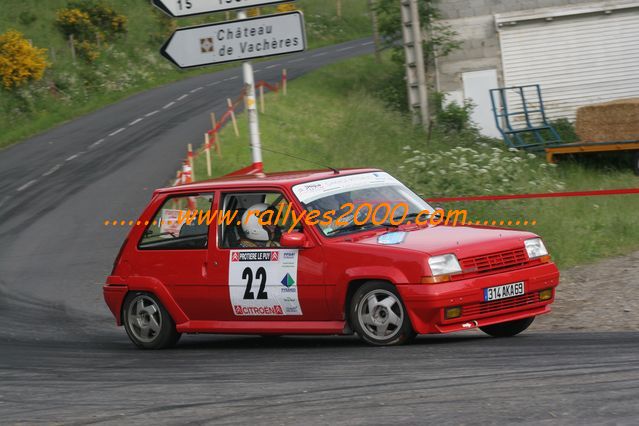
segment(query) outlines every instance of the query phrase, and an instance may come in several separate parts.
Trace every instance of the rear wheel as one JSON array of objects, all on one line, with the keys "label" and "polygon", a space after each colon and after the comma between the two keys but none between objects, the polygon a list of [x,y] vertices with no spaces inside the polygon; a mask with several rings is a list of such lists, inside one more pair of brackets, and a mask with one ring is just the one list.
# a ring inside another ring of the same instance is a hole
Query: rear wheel
[{"label": "rear wheel", "polygon": [[526,330],[534,321],[535,317],[532,317],[523,319],[499,324],[489,325],[491,326],[479,327],[483,332],[493,337],[511,337],[516,335]]},{"label": "rear wheel", "polygon": [[633,160],[635,174],[638,176],[639,176],[639,151],[637,151],[634,156],[634,162]]},{"label": "rear wheel", "polygon": [[353,296],[350,308],[350,321],[353,328],[362,339],[368,343],[381,346],[399,345],[410,341],[415,335],[404,305],[395,287],[390,283],[378,281],[373,281],[365,284],[358,289]]},{"label": "rear wheel", "polygon": [[168,312],[154,295],[148,293],[136,292],[129,294],[125,300],[123,308],[123,320],[125,329],[131,341],[140,348],[145,349],[159,349],[168,348],[174,346],[182,335],[176,331],[175,324]]}]

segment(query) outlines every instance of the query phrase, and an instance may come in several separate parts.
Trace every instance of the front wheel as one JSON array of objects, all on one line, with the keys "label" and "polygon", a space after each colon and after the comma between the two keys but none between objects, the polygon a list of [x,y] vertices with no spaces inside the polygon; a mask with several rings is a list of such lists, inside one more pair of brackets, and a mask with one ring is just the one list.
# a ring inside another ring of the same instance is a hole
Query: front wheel
[{"label": "front wheel", "polygon": [[527,329],[534,321],[535,317],[532,317],[524,319],[486,326],[480,328],[483,332],[493,337],[511,337],[521,333]]},{"label": "front wheel", "polygon": [[350,308],[350,323],[360,337],[368,343],[380,346],[386,346],[399,345],[410,341],[415,335],[404,305],[395,287],[390,283],[378,281],[374,281],[362,285],[353,296]]},{"label": "front wheel", "polygon": [[168,312],[154,295],[148,293],[138,292],[128,294],[125,300],[123,307],[123,320],[125,329],[131,341],[140,348],[145,349],[162,349],[174,346],[180,338],[181,334],[177,332],[174,322]]}]

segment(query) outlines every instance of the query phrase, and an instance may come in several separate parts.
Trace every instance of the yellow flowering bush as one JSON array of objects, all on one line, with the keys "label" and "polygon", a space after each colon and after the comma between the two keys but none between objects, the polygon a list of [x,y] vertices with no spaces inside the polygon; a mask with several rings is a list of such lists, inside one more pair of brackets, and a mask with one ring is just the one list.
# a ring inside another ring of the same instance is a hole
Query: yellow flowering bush
[{"label": "yellow flowering bush", "polygon": [[58,27],[67,37],[71,35],[78,37],[86,36],[93,32],[94,27],[88,13],[76,8],[65,8],[57,11],[56,16],[56,24]]},{"label": "yellow flowering bush", "polygon": [[40,80],[43,76],[48,64],[46,60],[46,49],[34,47],[19,31],[14,30],[10,30],[0,35],[0,79],[4,88],[9,89],[17,87],[31,80]]},{"label": "yellow flowering bush", "polygon": [[277,11],[281,13],[286,12],[295,11],[296,9],[296,7],[294,3],[286,3],[277,6]]}]

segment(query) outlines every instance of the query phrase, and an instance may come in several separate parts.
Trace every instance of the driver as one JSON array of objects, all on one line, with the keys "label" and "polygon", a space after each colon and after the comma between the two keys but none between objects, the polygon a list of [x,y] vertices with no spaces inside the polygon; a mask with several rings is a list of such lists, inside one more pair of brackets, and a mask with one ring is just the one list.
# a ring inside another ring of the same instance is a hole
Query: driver
[{"label": "driver", "polygon": [[252,206],[242,215],[242,229],[245,235],[239,242],[240,248],[257,248],[280,247],[279,238],[280,229],[274,224],[270,224],[262,226],[259,222],[259,218],[260,214],[269,209],[270,206],[264,203],[260,203]]}]

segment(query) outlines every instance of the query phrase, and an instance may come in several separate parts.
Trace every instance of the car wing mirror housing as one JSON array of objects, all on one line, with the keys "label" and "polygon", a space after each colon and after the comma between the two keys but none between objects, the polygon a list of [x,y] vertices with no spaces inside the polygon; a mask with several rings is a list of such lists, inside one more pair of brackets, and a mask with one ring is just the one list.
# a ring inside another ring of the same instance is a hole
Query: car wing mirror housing
[{"label": "car wing mirror housing", "polygon": [[293,231],[293,232],[283,233],[280,240],[280,244],[282,248],[289,248],[293,249],[306,248],[314,247],[312,243],[303,232]]}]

